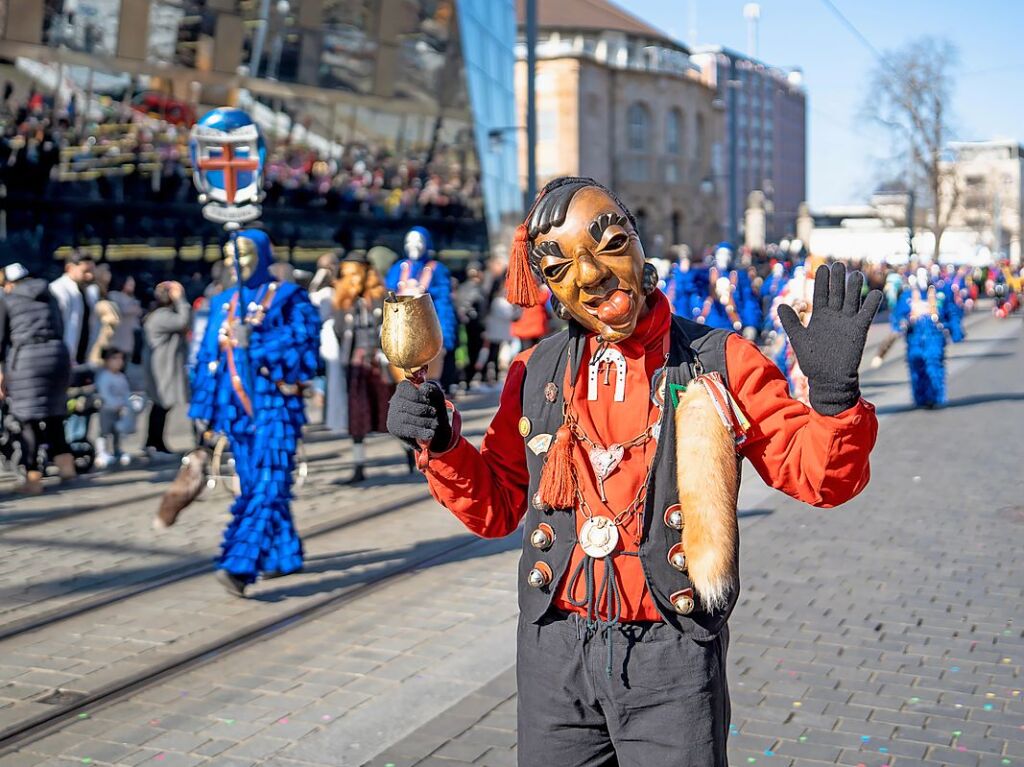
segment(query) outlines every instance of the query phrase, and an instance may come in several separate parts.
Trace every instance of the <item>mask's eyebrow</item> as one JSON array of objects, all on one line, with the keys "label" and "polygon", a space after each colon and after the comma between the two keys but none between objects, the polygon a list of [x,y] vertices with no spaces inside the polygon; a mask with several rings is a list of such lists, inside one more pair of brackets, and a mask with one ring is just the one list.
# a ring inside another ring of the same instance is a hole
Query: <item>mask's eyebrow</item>
[{"label": "mask's eyebrow", "polygon": [[535,256],[539,259],[547,256],[551,256],[561,258],[565,258],[557,241],[553,240],[546,240],[536,245],[533,250]]},{"label": "mask's eyebrow", "polygon": [[606,229],[613,225],[622,226],[626,225],[626,218],[618,213],[612,212],[606,212],[596,217],[588,227],[588,231],[596,243],[600,242]]}]

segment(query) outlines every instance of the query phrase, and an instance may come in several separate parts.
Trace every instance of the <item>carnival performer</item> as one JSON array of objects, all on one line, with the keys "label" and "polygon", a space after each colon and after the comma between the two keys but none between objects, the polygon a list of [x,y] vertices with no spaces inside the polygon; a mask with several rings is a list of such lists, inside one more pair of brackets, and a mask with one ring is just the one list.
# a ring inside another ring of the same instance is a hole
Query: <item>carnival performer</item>
[{"label": "carnival performer", "polygon": [[[703,282],[704,305],[698,307],[697,318],[704,317],[704,323],[716,328],[742,330],[744,336],[750,340],[756,339],[762,324],[761,310],[746,271],[735,264],[734,249],[729,242],[721,242],[716,246],[712,257],[713,261],[706,270],[706,283],[698,279],[698,284]],[[721,278],[728,278],[728,297],[726,297],[726,287]]]},{"label": "carnival performer", "polygon": [[430,294],[441,325],[445,347],[428,367],[428,376],[435,379],[441,376],[447,354],[454,351],[458,342],[458,325],[453,303],[450,272],[445,265],[433,257],[432,239],[429,231],[422,227],[417,226],[410,229],[404,240],[405,258],[394,263],[389,270],[385,280],[387,289],[399,295],[415,295]]},{"label": "carnival performer", "polygon": [[224,534],[216,575],[229,592],[240,597],[259,574],[268,577],[298,572],[303,566],[302,545],[290,514],[290,501],[295,452],[305,418],[301,386],[316,374],[320,326],[318,314],[304,291],[294,284],[274,282],[271,277],[272,251],[269,235],[259,229],[244,229],[224,247],[229,269],[241,275],[241,292],[237,284],[211,298],[209,320],[193,373],[190,417],[203,423],[203,429],[228,436],[241,489],[231,509],[232,519]]},{"label": "carnival performer", "polygon": [[706,288],[699,272],[691,268],[690,258],[686,254],[682,254],[678,262],[672,265],[667,281],[667,293],[674,313],[688,319],[693,319],[696,313],[700,311],[701,297],[705,295]]},{"label": "carnival performer", "polygon": [[945,293],[929,282],[928,270],[920,268],[908,278],[908,287],[901,293],[893,313],[893,322],[898,324],[905,336],[907,361],[913,398],[918,407],[933,409],[946,402],[945,372],[945,350],[951,317],[950,302]]},{"label": "carnival performer", "polygon": [[796,268],[793,274],[772,304],[769,314],[774,332],[771,357],[783,372],[788,383],[791,396],[805,404],[810,404],[808,379],[802,370],[794,348],[785,331],[779,310],[785,305],[795,311],[802,325],[808,324],[812,314],[815,279],[813,274],[808,275],[807,266],[801,265]]},{"label": "carnival performer", "polygon": [[348,413],[348,430],[353,442],[353,474],[343,484],[355,484],[365,480],[365,437],[372,432],[386,432],[388,402],[394,391],[381,350],[380,340],[384,287],[376,270],[372,267],[363,251],[352,251],[340,264],[340,275],[333,298],[334,316],[333,327],[338,339],[339,355],[346,382]]},{"label": "carnival performer", "polygon": [[772,263],[770,272],[761,285],[758,295],[760,299],[764,319],[763,326],[764,331],[771,331],[774,327],[774,321],[772,309],[775,301],[791,279],[792,275],[785,262],[777,260]]},{"label": "carnival performer", "polygon": [[510,535],[525,516],[525,534],[519,570],[520,617],[518,633],[518,760],[525,767],[580,767],[597,764],[725,766],[730,704],[725,679],[726,623],[738,595],[736,503],[741,455],[775,488],[818,507],[835,507],[866,486],[877,424],[873,408],[860,397],[857,372],[867,330],[881,297],[875,290],[862,303],[860,274],[849,281],[841,264],[819,271],[811,323],[805,328],[791,309],[782,306],[782,321],[810,381],[811,408],[791,398],[780,370],[743,337],[674,316],[644,255],[633,216],[613,193],[592,179],[568,177],[549,182],[516,233],[508,282],[509,300],[528,307],[539,299],[530,269],[543,277],[569,327],[516,357],[507,377],[498,409],[479,450],[460,434],[460,416],[435,383],[400,383],[390,406],[388,429],[411,444],[425,443],[425,472],[431,493],[473,532],[486,538]]}]

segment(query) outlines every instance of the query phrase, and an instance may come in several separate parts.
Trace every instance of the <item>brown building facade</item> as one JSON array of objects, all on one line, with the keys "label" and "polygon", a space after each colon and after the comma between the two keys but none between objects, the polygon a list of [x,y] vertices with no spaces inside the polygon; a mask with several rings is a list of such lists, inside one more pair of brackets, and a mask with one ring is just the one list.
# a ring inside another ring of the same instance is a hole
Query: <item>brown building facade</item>
[{"label": "brown building facade", "polygon": [[[671,245],[684,244],[697,252],[721,238],[720,206],[711,162],[722,136],[721,111],[714,106],[714,90],[701,81],[685,47],[603,0],[539,0],[539,27],[536,77],[538,186],[559,175],[587,175],[611,187],[635,213],[649,258],[658,256]],[[526,100],[525,45],[517,51],[516,96],[519,124],[525,124]],[[526,149],[520,145],[520,178],[525,189]],[[520,41],[523,33],[523,7],[519,4]]]}]

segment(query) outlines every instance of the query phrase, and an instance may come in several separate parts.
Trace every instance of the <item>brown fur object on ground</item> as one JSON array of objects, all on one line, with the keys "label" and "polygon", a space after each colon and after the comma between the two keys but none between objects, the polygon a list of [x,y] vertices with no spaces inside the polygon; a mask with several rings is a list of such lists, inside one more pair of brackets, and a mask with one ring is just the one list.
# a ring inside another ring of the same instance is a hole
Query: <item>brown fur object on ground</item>
[{"label": "brown fur object on ground", "polygon": [[160,530],[172,526],[181,512],[199,496],[205,486],[207,471],[211,458],[211,452],[206,448],[201,447],[193,450],[184,456],[180,470],[161,500],[159,508],[153,522],[154,528]]},{"label": "brown fur object on ground", "polygon": [[679,497],[684,523],[681,536],[689,577],[705,608],[712,611],[726,607],[730,592],[736,588],[738,578],[736,556],[738,535],[737,506],[739,470],[734,440],[722,421],[705,386],[693,381],[682,396],[675,413],[677,473]]}]

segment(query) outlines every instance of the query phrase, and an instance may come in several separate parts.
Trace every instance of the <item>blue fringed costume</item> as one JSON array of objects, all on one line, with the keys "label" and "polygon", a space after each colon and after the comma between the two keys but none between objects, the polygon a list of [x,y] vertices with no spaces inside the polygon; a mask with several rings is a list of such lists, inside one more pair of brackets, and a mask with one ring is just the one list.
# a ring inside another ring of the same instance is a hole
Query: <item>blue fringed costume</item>
[{"label": "blue fringed costume", "polygon": [[943,291],[935,286],[921,287],[927,283],[912,279],[913,284],[900,294],[893,310],[892,324],[899,326],[906,335],[906,355],[913,397],[917,407],[933,408],[946,402],[945,370],[945,349],[947,342],[947,332],[951,333],[954,343],[964,338],[957,319],[953,313],[952,302]]},{"label": "blue fringed costume", "polygon": [[289,510],[295,452],[305,418],[300,386],[316,374],[320,327],[318,314],[304,291],[294,284],[274,282],[268,270],[273,260],[269,237],[260,230],[242,230],[237,237],[253,242],[258,257],[251,276],[245,280],[242,298],[249,335],[248,343],[232,347],[231,338],[245,337],[238,320],[238,288],[229,288],[211,300],[209,321],[193,372],[190,417],[208,422],[210,429],[228,436],[241,489],[231,509],[233,519],[225,531],[218,566],[243,584],[252,583],[260,573],[289,574],[303,568],[303,549]]}]

